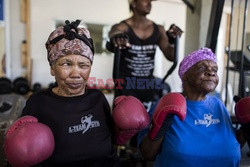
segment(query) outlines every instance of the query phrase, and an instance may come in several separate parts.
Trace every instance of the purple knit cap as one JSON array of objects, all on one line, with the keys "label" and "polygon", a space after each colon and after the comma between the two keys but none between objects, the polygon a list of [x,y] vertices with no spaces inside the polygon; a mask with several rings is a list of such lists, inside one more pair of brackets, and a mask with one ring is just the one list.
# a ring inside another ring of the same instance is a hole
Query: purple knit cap
[{"label": "purple knit cap", "polygon": [[[60,26],[50,34],[46,43],[47,54],[47,58],[50,64],[59,58],[63,56],[73,54],[77,55],[81,55],[88,58],[91,62],[92,63],[94,56],[93,50],[82,40],[78,39],[79,38],[69,39],[63,38],[59,40],[59,41],[55,43],[51,43],[52,40],[58,37],[66,34],[63,26]],[[85,39],[91,39],[91,37],[89,31],[85,28],[77,28],[77,32],[73,29],[70,31],[74,32],[80,36],[83,36],[87,38]]]},{"label": "purple knit cap", "polygon": [[181,79],[183,79],[183,75],[193,66],[197,63],[204,60],[209,60],[213,61],[217,63],[216,56],[212,51],[211,49],[205,47],[191,53],[182,60],[179,66],[179,75]]}]

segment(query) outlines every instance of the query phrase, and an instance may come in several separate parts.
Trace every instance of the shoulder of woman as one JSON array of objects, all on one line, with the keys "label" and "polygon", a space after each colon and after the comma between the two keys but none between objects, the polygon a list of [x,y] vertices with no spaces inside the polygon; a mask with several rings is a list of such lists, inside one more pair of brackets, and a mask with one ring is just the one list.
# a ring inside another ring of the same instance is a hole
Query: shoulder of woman
[{"label": "shoulder of woman", "polygon": [[223,101],[218,97],[214,95],[207,95],[207,98],[211,100],[219,102],[219,103]]},{"label": "shoulder of woman", "polygon": [[165,33],[166,30],[165,29],[163,25],[157,24],[158,28],[160,31],[161,32]]},{"label": "shoulder of woman", "polygon": [[102,96],[104,96],[103,92],[101,90],[97,89],[88,89],[89,94],[96,94]]},{"label": "shoulder of woman", "polygon": [[28,97],[31,98],[37,98],[41,97],[41,96],[46,94],[49,93],[50,89],[50,88],[46,89],[43,89],[33,93]]},{"label": "shoulder of woman", "polygon": [[128,30],[128,25],[127,20],[124,20],[119,23],[113,25],[111,29],[112,30],[118,30],[123,31],[123,32]]}]

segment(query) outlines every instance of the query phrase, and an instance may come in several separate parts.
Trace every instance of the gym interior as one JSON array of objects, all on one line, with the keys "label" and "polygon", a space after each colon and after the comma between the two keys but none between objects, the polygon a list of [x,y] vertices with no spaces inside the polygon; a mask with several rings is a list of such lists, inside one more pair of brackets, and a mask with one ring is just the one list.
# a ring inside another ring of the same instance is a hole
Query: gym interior
[{"label": "gym interior", "polygon": [[[52,0],[0,0],[0,86],[0,167],[6,166],[6,161],[2,147],[4,142],[4,134],[8,128],[20,115],[28,97],[35,92],[50,87],[54,85],[54,79],[50,74],[49,65],[46,54],[45,42],[49,33],[57,27],[63,24],[65,20],[74,20],[78,19],[82,20],[81,25],[88,28],[93,38],[95,49],[94,61],[90,76],[96,79],[96,85],[98,79],[105,81],[112,78],[114,59],[114,53],[110,52],[106,49],[106,44],[109,39],[108,34],[112,25],[130,16],[128,0]],[[210,47],[216,54],[219,68],[218,73],[220,81],[213,94],[221,99],[226,106],[232,119],[233,124],[236,128],[240,126],[235,117],[234,105],[235,106],[234,96],[246,97],[250,95],[250,17],[249,4],[248,0],[157,0],[152,2],[152,9],[148,17],[157,23],[163,25],[166,30],[173,22],[183,30],[183,34],[179,40],[178,51],[178,65],[164,81],[170,86],[172,92],[181,92],[182,88],[181,81],[178,76],[178,66],[181,60],[186,55],[194,50],[204,47]],[[161,51],[157,48],[154,75],[159,78],[163,78],[173,64],[165,59]],[[242,167],[250,166],[250,143],[245,145],[241,152],[242,156],[241,163]],[[114,93],[113,90],[100,87],[107,99],[111,107],[113,104]],[[141,166],[138,163],[134,166]]]}]

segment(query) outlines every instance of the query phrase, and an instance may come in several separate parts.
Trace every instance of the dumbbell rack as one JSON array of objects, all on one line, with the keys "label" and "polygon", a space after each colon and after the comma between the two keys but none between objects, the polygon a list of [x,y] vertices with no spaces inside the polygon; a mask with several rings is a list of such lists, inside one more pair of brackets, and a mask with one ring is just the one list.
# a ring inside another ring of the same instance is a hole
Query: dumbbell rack
[{"label": "dumbbell rack", "polygon": [[4,95],[0,95],[0,167],[6,167],[8,166],[7,161],[5,157],[3,143],[4,145],[5,134],[10,125],[17,119],[20,117],[22,110],[26,102],[26,98],[21,95],[13,94],[2,94]]},{"label": "dumbbell rack", "polygon": [[4,127],[0,127],[0,147],[1,145],[0,152],[0,167],[6,167],[7,166],[7,162],[5,157],[3,145],[4,144],[5,132],[5,128]]}]

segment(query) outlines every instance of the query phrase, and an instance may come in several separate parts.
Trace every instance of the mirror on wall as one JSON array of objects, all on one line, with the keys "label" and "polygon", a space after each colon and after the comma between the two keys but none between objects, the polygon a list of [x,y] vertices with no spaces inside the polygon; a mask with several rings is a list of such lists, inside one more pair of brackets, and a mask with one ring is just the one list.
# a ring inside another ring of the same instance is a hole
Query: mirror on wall
[{"label": "mirror on wall", "polygon": [[[109,30],[110,32],[111,25],[101,24],[91,23],[87,23],[81,22],[79,26],[80,27],[87,27],[88,31],[89,30],[94,43],[95,53],[95,54],[99,54],[108,53],[105,46],[107,41],[109,40],[108,35]],[[55,23],[55,27],[57,27],[65,25],[64,21],[60,20],[56,20]]]}]

